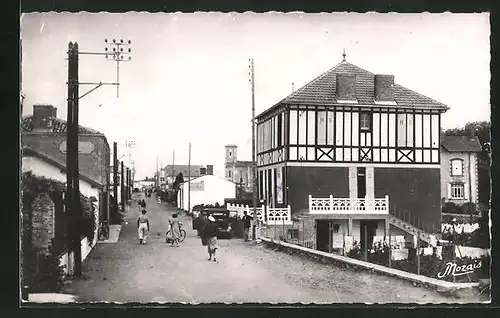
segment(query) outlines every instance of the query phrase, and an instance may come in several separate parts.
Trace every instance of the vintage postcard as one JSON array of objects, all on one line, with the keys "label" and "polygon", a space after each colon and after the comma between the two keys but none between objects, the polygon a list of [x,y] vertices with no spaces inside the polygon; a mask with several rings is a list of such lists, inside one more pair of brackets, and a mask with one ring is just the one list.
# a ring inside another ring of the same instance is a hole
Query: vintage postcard
[{"label": "vintage postcard", "polygon": [[20,303],[150,303],[387,304],[490,303],[490,163],[490,14],[268,13],[49,13],[24,13],[21,18],[22,73],[21,112],[22,181]]}]

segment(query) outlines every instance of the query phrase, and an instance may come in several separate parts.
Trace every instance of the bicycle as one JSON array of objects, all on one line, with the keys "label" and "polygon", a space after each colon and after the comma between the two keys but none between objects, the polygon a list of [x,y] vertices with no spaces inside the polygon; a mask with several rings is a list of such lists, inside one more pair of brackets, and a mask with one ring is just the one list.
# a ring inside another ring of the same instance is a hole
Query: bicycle
[{"label": "bicycle", "polygon": [[[183,228],[183,224],[181,223],[179,223],[180,235],[179,242],[183,242],[185,239],[187,235],[186,231]],[[170,230],[167,230],[166,235],[166,243],[171,243],[171,238],[169,238]]]}]

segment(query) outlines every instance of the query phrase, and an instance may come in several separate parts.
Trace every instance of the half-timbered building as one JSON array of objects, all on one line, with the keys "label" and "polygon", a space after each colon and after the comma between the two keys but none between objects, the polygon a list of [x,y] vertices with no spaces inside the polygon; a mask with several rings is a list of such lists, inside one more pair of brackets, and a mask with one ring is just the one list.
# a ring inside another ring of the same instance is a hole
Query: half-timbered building
[{"label": "half-timbered building", "polygon": [[290,205],[293,216],[309,217],[318,237],[320,231],[349,234],[361,241],[367,232],[370,237],[386,235],[390,223],[403,230],[409,225],[414,231],[438,229],[441,221],[440,186],[440,137],[441,115],[449,108],[443,104],[395,83],[393,75],[374,74],[346,61],[344,56],[344,60],[273,106],[257,116],[257,154],[259,198],[269,207],[284,207]]}]

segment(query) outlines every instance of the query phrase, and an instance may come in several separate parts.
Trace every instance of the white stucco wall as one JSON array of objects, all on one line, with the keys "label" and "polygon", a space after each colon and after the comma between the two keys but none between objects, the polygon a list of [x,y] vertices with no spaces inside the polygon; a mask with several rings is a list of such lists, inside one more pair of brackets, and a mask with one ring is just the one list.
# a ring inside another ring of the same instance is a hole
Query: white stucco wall
[{"label": "white stucco wall", "polygon": [[[62,172],[59,168],[52,165],[38,158],[26,156],[22,158],[22,172],[32,171],[36,175],[41,176],[55,180],[65,183],[66,181],[66,174]],[[89,183],[83,180],[80,180],[79,185],[80,191],[84,196],[88,197],[92,196],[99,200],[99,191],[97,188],[93,188]],[[100,205],[98,201],[93,203],[96,207],[95,215],[96,223],[94,235],[94,239],[91,248],[96,244],[97,240],[97,236],[99,217],[99,211]],[[84,252],[82,248],[82,256]]]},{"label": "white stucco wall", "polygon": [[[234,183],[212,175],[207,175],[191,181],[193,186],[190,197],[190,207],[201,204],[213,204],[218,203],[223,206],[225,198],[235,198],[236,194],[236,188]],[[188,210],[188,182],[186,182],[181,185],[178,195],[178,207],[184,210]],[[202,181],[204,182],[203,190],[197,190],[195,185]]]}]

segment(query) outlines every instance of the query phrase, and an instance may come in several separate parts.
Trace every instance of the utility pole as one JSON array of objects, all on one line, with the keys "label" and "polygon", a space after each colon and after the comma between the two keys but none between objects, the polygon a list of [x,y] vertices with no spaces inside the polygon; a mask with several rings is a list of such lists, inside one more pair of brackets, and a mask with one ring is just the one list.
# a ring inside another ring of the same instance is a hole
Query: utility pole
[{"label": "utility pole", "polygon": [[190,189],[191,189],[190,185],[191,179],[191,143],[189,143],[189,147],[188,162],[188,214],[191,210],[190,209]]},{"label": "utility pole", "polygon": [[131,154],[131,150],[134,146],[135,148],[135,141],[126,141],[125,145],[128,150],[128,154],[129,160],[128,165],[131,166],[132,164]]},{"label": "utility pole", "polygon": [[68,48],[68,89],[67,130],[66,161],[67,196],[68,220],[67,236],[68,238],[68,256],[73,250],[73,264],[71,264],[71,257],[68,257],[68,268],[73,268],[73,273],[76,277],[80,277],[82,273],[80,234],[80,230],[78,226],[80,222],[80,203],[78,157],[78,116],[79,96],[78,63],[78,43],[74,43],[70,42]]},{"label": "utility pole", "polygon": [[125,162],[121,161],[121,172],[120,176],[121,192],[121,211],[124,212],[125,210],[125,199],[124,182],[124,163]]},{"label": "utility pole", "polygon": [[[79,52],[78,43],[69,42],[68,47],[68,94],[67,99],[68,105],[67,118],[66,163],[67,196],[68,224],[67,228],[68,250],[69,252],[73,251],[74,265],[68,264],[68,268],[73,268],[73,273],[77,278],[82,275],[80,229],[82,205],[81,207],[79,185],[79,166],[78,162],[79,156],[78,146],[79,110],[79,100],[104,85],[115,85],[118,87],[119,83],[87,82],[79,82],[79,55],[104,55],[108,58],[108,53],[85,52]],[[79,94],[79,85],[97,85],[82,95]],[[124,55],[120,50],[113,53],[113,57],[122,60]],[[68,257],[68,262],[71,262],[71,257]]]},{"label": "utility pole", "polygon": [[173,190],[173,185],[175,182],[175,176],[176,178],[175,173],[175,149],[173,152],[172,170],[172,188]]},{"label": "utility pole", "polygon": [[156,158],[156,179],[155,177],[156,181],[155,179],[156,185],[156,189],[158,189],[159,185],[159,175],[158,168],[159,170],[158,155]]},{"label": "utility pole", "polygon": [[126,169],[126,197],[127,201],[131,198],[130,187],[130,169],[128,166]]},{"label": "utility pole", "polygon": [[[253,183],[252,181],[253,189],[253,216],[254,224],[258,220],[257,215],[257,182],[257,171],[256,148],[256,137],[255,106],[255,94],[254,71],[254,61],[252,57],[250,60],[250,74],[252,105],[252,175]],[[252,234],[255,236],[255,226]]]},{"label": "utility pole", "polygon": [[127,56],[131,53],[131,47],[130,49],[131,41],[129,40],[125,42],[123,39],[118,40],[114,39],[110,42],[105,38],[105,43],[111,47],[105,47],[106,54],[106,58],[109,61],[116,62],[117,67],[116,70],[117,95],[119,99],[119,64],[122,62],[127,62],[131,60],[131,56]]},{"label": "utility pole", "polygon": [[113,195],[113,199],[114,213],[118,213],[118,167],[117,146],[117,142],[114,142],[113,145]]}]

